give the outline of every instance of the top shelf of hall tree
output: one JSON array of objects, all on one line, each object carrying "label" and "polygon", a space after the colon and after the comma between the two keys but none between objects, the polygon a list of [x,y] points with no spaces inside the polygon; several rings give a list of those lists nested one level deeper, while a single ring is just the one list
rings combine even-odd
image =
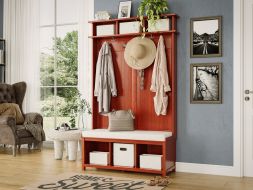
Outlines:
[{"label": "top shelf of hall tree", "polygon": [[[120,34],[120,24],[123,23],[138,21],[140,21],[139,17],[131,17],[129,18],[121,18],[105,20],[100,20],[90,21],[89,24],[90,22],[93,26],[92,31],[92,36],[88,36],[91,38],[99,38],[118,37],[132,36],[136,36],[140,35],[140,32],[126,33],[122,34],[121,32]],[[178,17],[178,15],[174,14],[163,14],[162,16],[161,14],[161,19],[169,19],[170,23],[170,28],[169,26],[168,30],[160,31],[145,32],[146,35],[152,35],[163,34],[176,33],[176,20]],[[114,30],[113,34],[107,35],[97,35],[97,28],[98,26],[102,26],[104,25],[112,25],[114,26]],[[147,17],[144,17],[144,21],[143,25],[144,25],[146,29],[148,25],[147,18]]]}]

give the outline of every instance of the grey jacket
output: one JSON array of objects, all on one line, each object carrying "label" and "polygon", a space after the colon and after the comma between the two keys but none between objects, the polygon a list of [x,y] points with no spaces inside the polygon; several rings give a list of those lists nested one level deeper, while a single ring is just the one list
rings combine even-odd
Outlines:
[{"label": "grey jacket", "polygon": [[110,109],[111,95],[115,97],[116,95],[117,97],[117,92],[115,78],[113,66],[112,56],[111,49],[108,43],[104,42],[99,52],[96,68],[95,85],[94,94],[97,98],[98,104],[98,109],[99,113],[106,113],[110,112]]}]

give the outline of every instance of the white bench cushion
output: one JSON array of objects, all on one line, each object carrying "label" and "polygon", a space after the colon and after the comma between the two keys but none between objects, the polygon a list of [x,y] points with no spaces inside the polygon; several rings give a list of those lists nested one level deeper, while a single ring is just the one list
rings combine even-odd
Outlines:
[{"label": "white bench cushion", "polygon": [[166,138],[172,136],[172,132],[166,131],[148,131],[144,130],[124,131],[110,131],[106,129],[95,129],[93,130],[86,130],[82,131],[82,137],[91,138],[101,138],[116,139],[135,140],[157,141],[165,141]]}]

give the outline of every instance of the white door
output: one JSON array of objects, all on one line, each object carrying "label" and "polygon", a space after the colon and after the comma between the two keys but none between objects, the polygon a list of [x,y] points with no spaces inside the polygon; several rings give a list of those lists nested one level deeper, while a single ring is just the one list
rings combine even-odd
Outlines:
[{"label": "white door", "polygon": [[[244,99],[245,97],[244,104],[244,176],[249,176],[253,177],[253,0],[245,0],[244,3],[244,51],[243,49],[244,55],[244,94],[245,92]],[[235,73],[236,75],[236,71],[234,71]]]}]

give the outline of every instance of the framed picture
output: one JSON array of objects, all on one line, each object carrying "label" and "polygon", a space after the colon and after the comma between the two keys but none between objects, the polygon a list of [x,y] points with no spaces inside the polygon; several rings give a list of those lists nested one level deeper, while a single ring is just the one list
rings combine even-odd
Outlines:
[{"label": "framed picture", "polygon": [[200,63],[196,64],[191,64],[190,69],[190,102],[193,104],[221,104],[222,102],[222,94],[221,90],[222,90],[221,82],[222,76],[222,72],[221,63]]},{"label": "framed picture", "polygon": [[215,17],[211,17],[193,18],[191,19],[190,30],[190,46],[191,56],[192,58],[203,57],[218,57],[222,56],[222,30],[221,26],[222,18],[221,16],[217,16]]},{"label": "framed picture", "polygon": [[131,3],[133,2],[129,1],[123,1],[125,2],[120,2],[119,6],[118,17],[119,18],[130,18],[131,10]]}]

